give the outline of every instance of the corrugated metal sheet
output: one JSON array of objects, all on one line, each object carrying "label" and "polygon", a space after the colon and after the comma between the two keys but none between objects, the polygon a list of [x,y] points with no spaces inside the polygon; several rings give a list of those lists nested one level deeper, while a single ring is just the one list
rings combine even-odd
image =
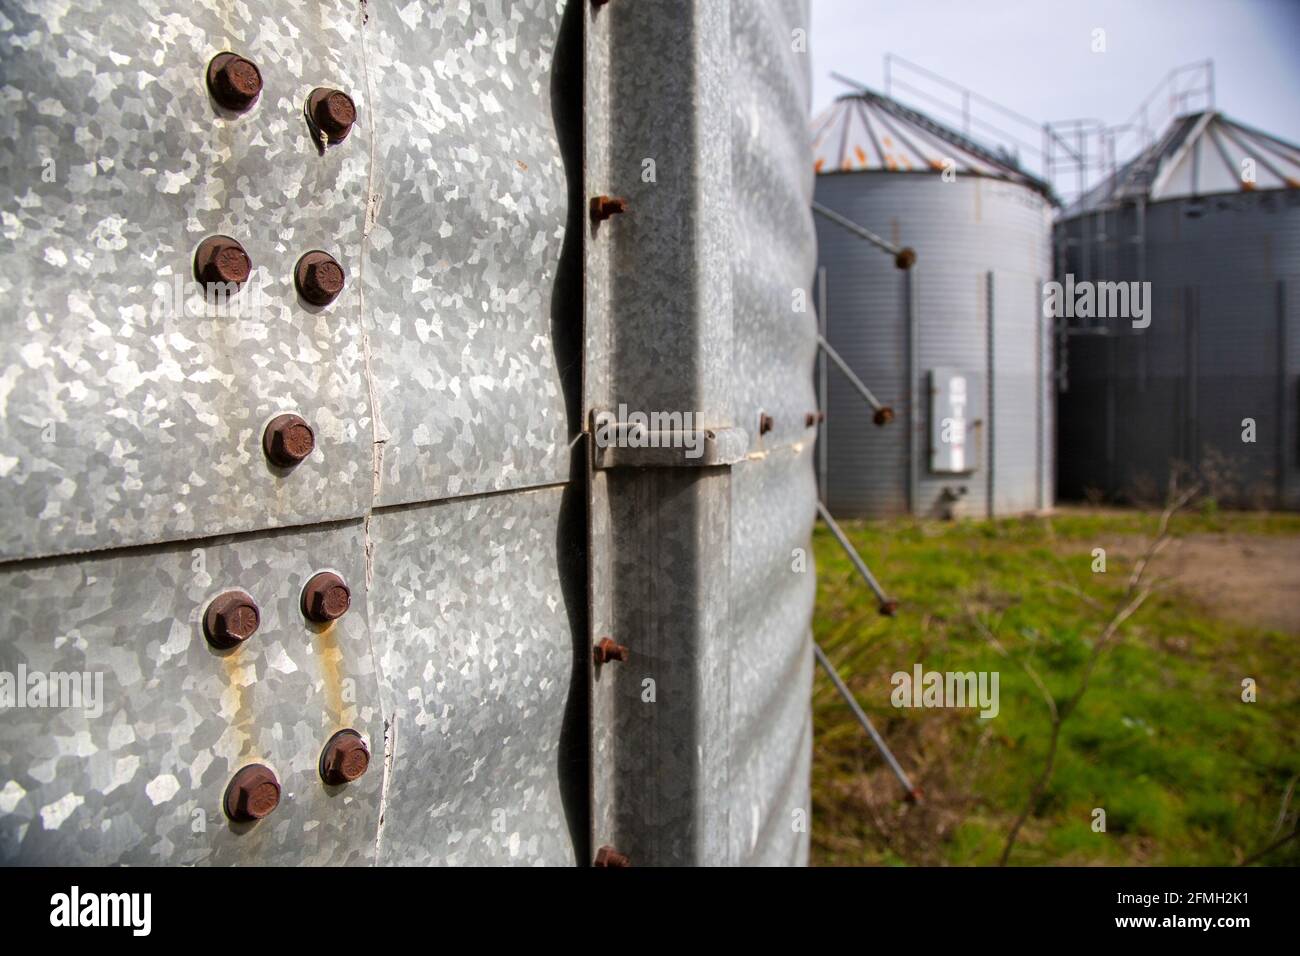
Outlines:
[{"label": "corrugated metal sheet", "polygon": [[[1096,492],[1116,498],[1160,496],[1175,463],[1207,472],[1219,497],[1230,504],[1300,506],[1296,420],[1300,358],[1296,353],[1297,317],[1295,290],[1300,284],[1300,195],[1290,189],[1158,202],[1144,207],[1145,230],[1135,205],[1111,211],[1104,232],[1095,216],[1078,216],[1058,224],[1056,242],[1064,251],[1062,269],[1079,280],[1150,281],[1153,304],[1150,328],[1133,330],[1130,322],[1073,322],[1117,334],[1071,334],[1060,408],[1061,495],[1075,499]],[[1256,421],[1256,442],[1242,442],[1243,419]]]},{"label": "corrugated metal sheet", "polygon": [[[0,724],[0,863],[584,864],[607,842],[645,863],[801,863],[808,849],[812,571],[792,568],[792,553],[808,549],[814,510],[811,411],[813,232],[809,216],[808,61],[791,40],[808,22],[803,0],[649,5],[524,2],[392,8],[272,4],[246,29],[217,12],[171,4],[46,1],[0,20],[0,82],[12,101],[0,121],[0,170],[17,188],[3,209],[0,291],[15,308],[0,385],[0,512],[10,533],[0,553],[0,667],[103,672],[104,714],[49,708],[6,712]],[[646,410],[698,410],[726,453],[707,467],[592,468],[590,414],[622,401]],[[239,320],[155,314],[155,283],[188,276],[196,240],[219,231],[242,239],[265,286],[264,311]],[[202,77],[211,56],[229,48],[257,61],[266,87],[250,112],[234,117],[211,103]],[[220,803],[233,771],[255,760],[272,766],[284,787],[281,806],[260,824],[229,824]],[[232,586],[251,592],[263,615],[257,635],[234,651],[210,650],[200,624],[209,599]],[[289,473],[267,468],[258,445],[265,420],[280,410],[298,410],[316,427],[317,453]],[[305,96],[319,82],[340,86],[355,100],[359,121],[345,142],[319,152],[301,114]],[[343,296],[323,309],[297,300],[289,273],[302,250],[328,248],[348,276]],[[374,754],[368,774],[346,787],[323,787],[317,765],[323,742],[344,726],[362,731]],[[352,588],[353,608],[332,626],[308,625],[298,604],[304,580],[321,568],[339,572]],[[593,191],[627,195],[631,211],[595,228],[586,213]],[[591,642],[610,634],[632,647],[630,663],[592,668]],[[644,158],[657,160],[657,182],[643,180]]]},{"label": "corrugated metal sheet", "polygon": [[[829,509],[841,516],[884,516],[907,511],[908,428],[912,429],[920,462],[917,500],[909,504],[912,514],[941,514],[945,489],[960,494],[954,513],[974,515],[1028,511],[1052,503],[1041,476],[1050,472],[1051,444],[1042,440],[1051,400],[1050,365],[1035,361],[1035,346],[1048,337],[1037,289],[1049,272],[1050,207],[1040,193],[1024,186],[968,175],[946,183],[940,176],[855,173],[818,176],[816,201],[918,253],[914,279],[917,291],[916,389],[924,397],[930,368],[943,367],[968,371],[985,382],[986,393],[971,398],[972,442],[979,448],[976,470],[966,477],[930,473],[928,400],[913,409],[908,397],[906,286],[892,260],[832,223],[818,219],[819,261],[827,270],[829,342],[898,416],[893,424],[877,429],[856,393],[831,370],[827,431]],[[994,451],[993,502],[989,501],[988,466],[990,449]],[[996,391],[992,420],[987,391],[990,378]],[[990,369],[990,320],[995,351]]]}]

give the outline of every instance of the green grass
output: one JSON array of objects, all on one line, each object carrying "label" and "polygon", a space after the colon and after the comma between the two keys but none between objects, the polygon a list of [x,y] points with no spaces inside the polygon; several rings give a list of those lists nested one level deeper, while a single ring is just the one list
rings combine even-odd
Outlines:
[{"label": "green grass", "polygon": [[[1091,574],[1091,548],[1115,539],[1133,542],[1131,559],[1155,526],[1154,514],[1107,510],[1040,518],[944,523],[908,520],[842,523],[855,546],[902,607],[896,619],[885,618],[833,537],[820,526],[814,538],[820,585],[814,635],[927,797],[918,805],[904,802],[901,789],[824,675],[815,680],[814,864],[993,864],[1043,762],[1051,728],[1048,706],[1022,665],[1031,665],[1059,704],[1075,690],[1092,643],[1124,592],[1131,566],[1112,552],[1106,574]],[[1054,778],[1016,843],[1012,864],[1235,864],[1271,842],[1285,791],[1300,771],[1300,636],[1243,625],[1229,609],[1207,607],[1177,588],[1161,588],[1150,597],[1102,657],[1078,709],[1065,720]],[[928,671],[999,671],[1001,711],[996,718],[981,721],[974,710],[893,708],[890,675],[919,663]],[[1173,534],[1300,535],[1300,515],[1229,513],[1208,507],[1174,517]],[[1261,861],[1270,864],[1300,864],[1300,840],[1293,840]],[[1261,694],[1254,704],[1239,699],[1244,675],[1257,679]],[[1106,811],[1106,833],[1095,833],[1091,825],[1094,807]],[[1000,655],[975,623],[984,621],[1008,655]],[[1287,813],[1283,835],[1294,826],[1298,792]]]}]

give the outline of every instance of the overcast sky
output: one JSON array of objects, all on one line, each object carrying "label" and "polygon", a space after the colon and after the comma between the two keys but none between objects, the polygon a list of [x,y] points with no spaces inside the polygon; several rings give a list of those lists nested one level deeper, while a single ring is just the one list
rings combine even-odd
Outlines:
[{"label": "overcast sky", "polygon": [[[1215,60],[1216,106],[1235,119],[1300,144],[1300,0],[812,0],[811,47],[814,115],[847,89],[827,75],[834,70],[883,91],[883,55],[890,51],[1038,121],[1091,116],[1112,124],[1123,122],[1172,67],[1207,58]],[[1105,30],[1105,53],[1092,53],[1094,29]],[[933,107],[926,111],[959,127],[960,121]],[[1037,166],[1034,157],[1024,154],[1026,165]],[[913,97],[912,105],[928,105]]]}]

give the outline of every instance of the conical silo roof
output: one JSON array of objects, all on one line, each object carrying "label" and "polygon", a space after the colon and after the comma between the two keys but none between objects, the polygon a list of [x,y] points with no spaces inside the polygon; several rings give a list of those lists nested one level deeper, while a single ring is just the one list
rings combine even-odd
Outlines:
[{"label": "conical silo roof", "polygon": [[950,162],[957,175],[974,175],[1013,181],[1049,194],[1048,185],[1024,172],[1009,155],[993,151],[928,116],[866,88],[840,97],[812,121],[814,168],[820,174],[869,171],[892,172],[942,172]]},{"label": "conical silo roof", "polygon": [[[1300,188],[1300,147],[1234,121],[1215,111],[1205,111],[1175,118],[1159,140],[1076,200],[1065,213],[1069,216],[1143,199],[1149,202],[1238,192]],[[1244,160],[1253,160],[1253,181],[1243,177]]]}]

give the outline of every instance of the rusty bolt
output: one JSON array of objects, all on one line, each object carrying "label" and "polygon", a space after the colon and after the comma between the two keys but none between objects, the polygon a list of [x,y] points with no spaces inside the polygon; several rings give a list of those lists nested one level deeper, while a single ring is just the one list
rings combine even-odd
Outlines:
[{"label": "rusty bolt", "polygon": [[334,733],[322,751],[319,766],[320,776],[328,785],[342,785],[359,779],[368,769],[370,753],[359,733],[351,728]]},{"label": "rusty bolt", "polygon": [[623,868],[630,867],[630,860],[628,856],[615,850],[612,846],[606,845],[598,849],[593,866],[598,867],[614,867]]},{"label": "rusty bolt", "polygon": [[618,644],[609,637],[604,637],[593,648],[594,663],[602,664],[614,661],[625,662],[628,658],[628,647]]},{"label": "rusty bolt", "polygon": [[598,195],[590,200],[590,214],[592,219],[598,222],[608,219],[612,216],[626,212],[628,203],[625,199],[603,195]]},{"label": "rusty bolt", "polygon": [[825,412],[808,412],[805,416],[805,427],[812,427],[825,420]]},{"label": "rusty bolt", "polygon": [[768,414],[760,414],[759,431],[760,435],[766,434],[772,431],[774,427],[774,417]]},{"label": "rusty bolt", "polygon": [[194,266],[196,279],[203,284],[227,283],[237,287],[247,280],[251,272],[251,259],[240,243],[229,236],[217,235],[204,239],[199,245],[195,254]]},{"label": "rusty bolt", "polygon": [[250,822],[264,818],[277,808],[282,790],[272,769],[260,764],[253,764],[241,768],[232,778],[224,796],[224,809],[229,818],[236,822]]},{"label": "rusty bolt", "polygon": [[302,609],[305,616],[314,623],[327,623],[342,617],[350,608],[350,590],[340,576],[332,572],[319,572],[308,581],[302,592]]},{"label": "rusty bolt", "polygon": [[275,465],[285,468],[293,467],[308,457],[314,451],[314,432],[308,423],[296,414],[283,414],[275,418],[268,424],[263,437],[263,446],[266,457]]},{"label": "rusty bolt", "polygon": [[327,305],[336,299],[343,289],[345,279],[342,267],[334,258],[327,253],[319,250],[315,250],[302,255],[295,268],[295,283],[300,295],[311,304],[319,306]]},{"label": "rusty bolt", "polygon": [[260,623],[260,612],[253,598],[242,590],[230,590],[220,594],[210,602],[204,614],[203,625],[205,635],[210,644],[219,649],[228,649],[236,646],[248,639],[255,633]]},{"label": "rusty bolt", "polygon": [[896,599],[889,599],[882,602],[879,607],[879,612],[881,616],[894,617],[900,604]]},{"label": "rusty bolt", "polygon": [[316,88],[309,95],[305,110],[307,117],[314,128],[324,133],[331,144],[341,142],[348,136],[357,116],[355,104],[349,95],[337,89],[323,88]]},{"label": "rusty bolt", "polygon": [[883,406],[876,410],[873,416],[873,421],[875,425],[880,426],[886,425],[894,419],[895,414],[892,408],[888,406]]},{"label": "rusty bolt", "polygon": [[914,249],[908,247],[904,247],[896,254],[895,261],[896,267],[901,270],[906,270],[911,268],[917,260],[917,255]]},{"label": "rusty bolt", "polygon": [[210,92],[219,105],[226,109],[237,112],[246,111],[256,100],[262,89],[262,79],[259,69],[253,62],[230,52],[218,53],[210,62],[207,73],[207,80]]}]

